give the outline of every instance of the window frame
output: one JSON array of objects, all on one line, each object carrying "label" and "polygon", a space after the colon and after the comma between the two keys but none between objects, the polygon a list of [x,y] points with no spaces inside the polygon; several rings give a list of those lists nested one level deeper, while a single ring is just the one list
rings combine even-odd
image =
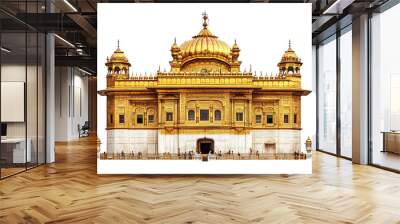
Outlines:
[{"label": "window frame", "polygon": [[[143,114],[137,114],[136,117],[136,124],[144,124],[144,118]],[[139,115],[141,118],[141,122],[137,122],[139,121]]]},{"label": "window frame", "polygon": [[[195,121],[195,117],[196,117],[195,115],[195,111],[191,109],[189,111],[188,109],[187,116],[187,120],[190,121]],[[192,120],[191,117],[191,111],[193,114]]]},{"label": "window frame", "polygon": [[[154,118],[155,118],[154,114],[149,114],[148,117],[148,122],[149,124],[153,124],[154,122]],[[152,119],[149,118],[152,117]]]},{"label": "window frame", "polygon": [[[209,121],[210,119],[210,110],[208,109],[200,109],[199,114],[200,112],[200,121]],[[204,115],[203,112],[207,112],[206,115],[207,115],[207,119],[202,119],[204,118],[203,115]]]},{"label": "window frame", "polygon": [[[242,112],[236,112],[236,122],[243,122],[244,120],[244,113]],[[240,118],[242,119],[237,119]]]},{"label": "window frame", "polygon": [[[341,80],[342,73],[341,62],[341,50],[340,52],[341,44],[341,37],[348,32],[352,32],[352,21],[345,18],[344,17],[343,26],[337,29],[330,34],[323,38],[319,39],[317,43],[313,44],[315,47],[315,68],[316,90],[316,139],[315,137],[316,145],[316,150],[322,152],[338,157],[343,158],[349,160],[353,159],[342,155],[342,151],[341,134],[342,130],[341,119],[341,97],[342,93],[341,86],[342,85]],[[329,151],[322,148],[320,148],[320,138],[325,128],[319,124],[321,118],[320,113],[321,107],[320,102],[321,95],[320,88],[317,87],[321,85],[321,77],[319,65],[321,61],[321,57],[319,47],[328,43],[335,40],[336,48],[335,52],[336,56],[336,60],[335,62],[336,68],[335,72],[336,82],[335,87],[336,91],[335,95],[336,97],[335,104],[336,102],[335,115],[336,129],[335,133],[336,147],[334,152]]]},{"label": "window frame", "polygon": [[[274,123],[274,118],[273,114],[267,114],[266,119],[267,126],[268,125],[273,125]],[[271,122],[269,122],[269,116],[271,118]]]},{"label": "window frame", "polygon": [[284,114],[283,123],[285,124],[289,124],[290,117],[289,114]]},{"label": "window frame", "polygon": [[[217,121],[221,121],[222,119],[222,111],[218,109],[217,108],[214,112],[214,120]],[[217,115],[218,113],[219,115],[218,120],[217,118],[216,114]]]},{"label": "window frame", "polygon": [[[256,114],[255,117],[255,123],[258,124],[262,124],[262,115],[260,114]],[[257,119],[258,117],[259,119],[260,120]]]},{"label": "window frame", "polygon": [[[166,121],[168,122],[170,122],[174,121],[173,114],[173,112],[166,112]],[[169,118],[170,116],[170,120]]]},{"label": "window frame", "polygon": [[125,115],[123,114],[119,114],[119,124],[125,124]]}]

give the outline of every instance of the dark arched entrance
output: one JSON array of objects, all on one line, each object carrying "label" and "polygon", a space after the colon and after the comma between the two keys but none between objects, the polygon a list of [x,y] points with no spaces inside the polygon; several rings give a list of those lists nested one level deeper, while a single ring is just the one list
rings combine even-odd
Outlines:
[{"label": "dark arched entrance", "polygon": [[202,154],[210,154],[208,153],[214,154],[214,140],[212,139],[207,138],[197,139],[197,150],[196,148],[197,153]]}]

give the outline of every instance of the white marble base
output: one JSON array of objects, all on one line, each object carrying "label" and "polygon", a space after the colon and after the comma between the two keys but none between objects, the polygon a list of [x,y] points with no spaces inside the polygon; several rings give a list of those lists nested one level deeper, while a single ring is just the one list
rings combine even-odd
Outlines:
[{"label": "white marble base", "polygon": [[221,151],[223,152],[227,152],[230,150],[236,152],[244,153],[248,153],[250,148],[252,147],[252,141],[251,134],[243,135],[221,134],[189,134],[171,135],[159,134],[158,141],[158,145],[159,153],[168,152],[177,153],[178,145],[181,153],[191,151],[196,152],[197,142],[199,139],[203,139],[205,138],[214,140],[214,151],[217,152]]},{"label": "white marble base", "polygon": [[248,134],[245,135],[231,134],[164,134],[158,130],[136,130],[116,129],[107,131],[107,153],[131,152],[136,153],[140,152],[145,153],[165,153],[163,152],[178,153],[178,149],[182,152],[196,151],[197,139],[208,138],[214,140],[214,148],[215,152],[228,152],[229,150],[242,153],[249,153],[250,148],[254,151],[264,152],[265,148],[265,144],[275,144],[276,153],[288,153],[299,152],[301,148],[300,138],[302,133],[298,130],[253,130]]},{"label": "white marble base", "polygon": [[145,153],[155,153],[157,148],[157,134],[158,130],[137,130],[117,129],[112,130],[107,130],[107,153],[118,153],[122,152],[129,153],[131,152],[136,153],[140,152]]},{"label": "white marble base", "polygon": [[300,152],[301,148],[301,130],[252,130],[252,145],[254,150],[261,152],[263,152],[266,144],[276,144],[276,153],[287,153]]}]

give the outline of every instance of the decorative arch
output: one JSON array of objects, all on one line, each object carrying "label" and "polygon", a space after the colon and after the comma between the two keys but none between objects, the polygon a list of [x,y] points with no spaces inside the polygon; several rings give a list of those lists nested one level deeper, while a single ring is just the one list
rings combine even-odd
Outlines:
[{"label": "decorative arch", "polygon": [[114,67],[114,72],[117,74],[121,73],[120,72],[120,68],[117,66]]},{"label": "decorative arch", "polygon": [[199,154],[210,154],[208,153],[214,154],[214,141],[213,139],[204,137],[205,138],[198,139],[197,141],[196,148],[196,152]]},{"label": "decorative arch", "polygon": [[195,114],[194,110],[189,110],[188,113],[188,120],[191,121],[195,120]]},{"label": "decorative arch", "polygon": [[208,56],[207,57],[201,58],[197,58],[189,59],[183,62],[182,63],[181,67],[181,71],[188,71],[193,72],[191,71],[203,73],[217,72],[221,71],[222,72],[226,72],[230,71],[231,66],[226,61],[216,57]]},{"label": "decorative arch", "polygon": [[219,121],[223,120],[222,119],[222,114],[221,110],[217,109],[214,111],[214,120]]},{"label": "decorative arch", "polygon": [[287,69],[287,73],[289,74],[294,73],[294,70],[293,66],[289,66]]}]

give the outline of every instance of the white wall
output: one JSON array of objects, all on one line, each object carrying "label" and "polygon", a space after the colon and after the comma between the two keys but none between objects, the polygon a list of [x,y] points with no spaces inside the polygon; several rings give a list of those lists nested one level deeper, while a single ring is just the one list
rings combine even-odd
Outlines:
[{"label": "white wall", "polygon": [[[6,65],[2,65],[1,68],[1,80],[4,81],[16,81],[25,82],[25,73],[26,75],[25,68],[26,70],[25,64],[10,64]],[[7,137],[25,137],[25,123],[23,122],[9,122],[11,123],[7,123]],[[7,110],[7,108],[1,108],[1,110]],[[29,66],[28,69],[29,71]]]},{"label": "white wall", "polygon": [[[115,129],[113,130],[107,130],[107,153],[119,153],[123,151],[126,153],[131,152],[155,153],[157,147],[159,153],[169,152],[172,153],[178,153],[178,143],[181,154],[182,152],[196,151],[197,140],[207,137],[214,140],[214,148],[215,152],[221,151],[225,153],[231,150],[242,153],[249,153],[250,148],[256,151],[263,152],[265,143],[276,143],[276,153],[292,153],[300,150],[300,140],[301,132],[297,130],[253,130],[248,134],[244,135],[226,134],[182,134],[178,135],[174,134],[164,134],[157,130],[137,130]],[[100,151],[105,153],[105,150]]]},{"label": "white wall", "polygon": [[158,152],[161,153],[167,152],[174,153],[178,153],[178,144],[181,153],[191,151],[196,152],[197,145],[197,139],[208,138],[214,140],[214,148],[215,152],[220,152],[218,151],[227,152],[232,149],[234,152],[247,153],[252,146],[252,139],[251,134],[242,135],[226,134],[205,134],[201,133],[197,134],[182,134],[178,135],[166,134],[162,134],[160,131],[158,134]]},{"label": "white wall", "polygon": [[56,67],[55,96],[55,123],[56,127],[55,138],[56,141],[67,141],[79,138],[78,124],[82,126],[88,119],[88,77],[74,67]]},{"label": "white wall", "polygon": [[[32,113],[33,107],[36,112],[36,88],[28,88],[36,85],[36,81],[31,78],[30,74],[36,74],[36,67],[30,66],[25,67],[25,64],[21,65],[22,64],[6,64],[1,66],[2,71],[1,72],[2,78],[1,76],[1,81],[6,81],[4,82],[11,81],[26,82],[25,78],[26,72],[26,68],[28,73],[27,103],[27,107],[32,109],[28,109],[27,118],[28,122],[34,122],[35,124],[28,123],[28,138],[30,132],[29,128],[32,127],[36,130],[36,121],[37,117],[36,113]],[[7,137],[25,137],[25,122],[7,122]],[[1,110],[7,110],[7,108],[1,108]],[[36,137],[36,131],[35,135]]]}]

